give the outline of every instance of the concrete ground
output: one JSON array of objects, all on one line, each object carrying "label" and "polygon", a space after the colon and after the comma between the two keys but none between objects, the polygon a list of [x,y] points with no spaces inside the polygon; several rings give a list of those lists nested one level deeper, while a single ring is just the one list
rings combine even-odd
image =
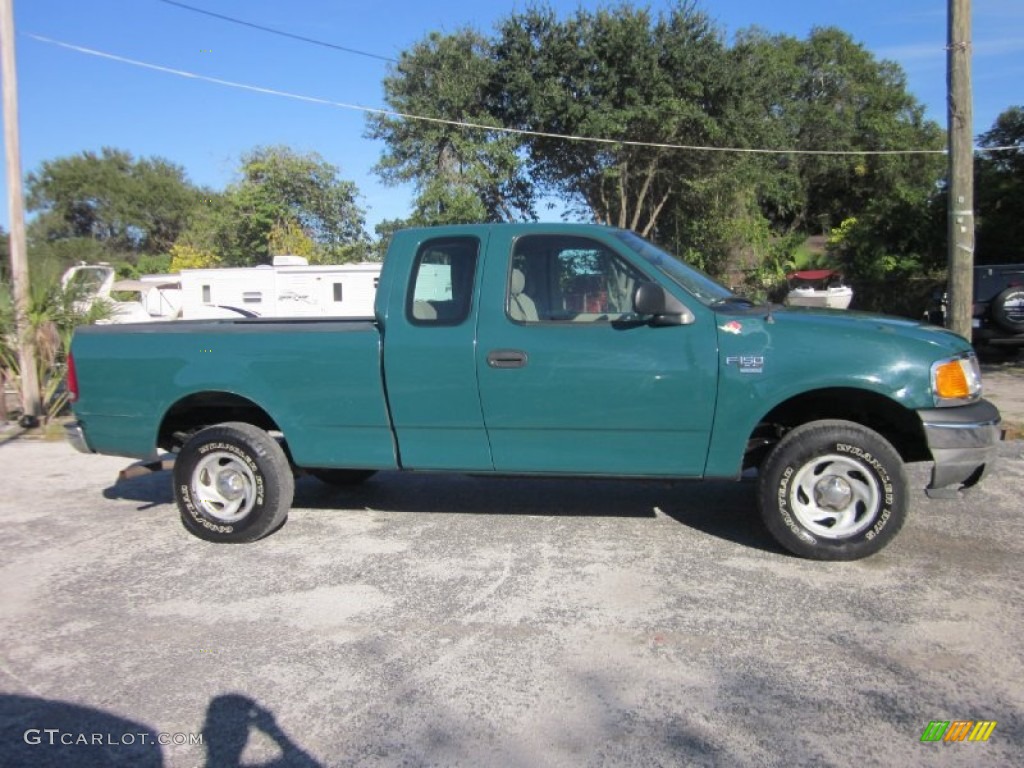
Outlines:
[{"label": "concrete ground", "polygon": [[[399,765],[526,766],[679,765],[768,766],[1017,765],[1024,763],[1024,597],[1020,575],[1024,544],[1019,490],[1024,486],[1024,442],[1004,443],[998,472],[966,499],[929,501],[918,492],[907,525],[890,548],[863,562],[829,564],[801,560],[778,551],[755,516],[751,484],[494,480],[384,473],[357,489],[341,492],[302,478],[289,522],[271,537],[251,545],[212,545],[188,536],[177,519],[167,473],[114,482],[126,459],[78,455],[63,443],[17,439],[0,444],[0,513],[4,534],[0,581],[0,766],[390,766]],[[921,743],[930,721],[990,720],[998,723],[987,743]],[[922,488],[926,469],[914,467],[913,480]]]},{"label": "concrete ground", "polygon": [[988,362],[982,364],[982,377],[984,396],[994,402],[1000,410],[1004,424],[1011,437],[1024,437],[1024,357],[1018,355],[1016,359],[1002,362]]}]

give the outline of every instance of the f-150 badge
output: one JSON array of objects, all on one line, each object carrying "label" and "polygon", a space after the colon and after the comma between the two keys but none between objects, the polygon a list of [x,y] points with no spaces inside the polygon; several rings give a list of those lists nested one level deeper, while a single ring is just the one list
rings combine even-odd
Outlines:
[{"label": "f-150 badge", "polygon": [[732,365],[737,365],[740,373],[762,373],[764,365],[764,356],[728,356],[725,361],[727,366]]}]

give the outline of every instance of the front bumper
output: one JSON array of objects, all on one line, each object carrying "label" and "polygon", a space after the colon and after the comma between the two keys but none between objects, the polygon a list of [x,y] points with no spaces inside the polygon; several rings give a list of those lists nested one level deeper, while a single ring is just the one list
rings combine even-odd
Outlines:
[{"label": "front bumper", "polygon": [[90,454],[95,452],[89,446],[82,428],[79,422],[71,422],[64,425],[65,435],[68,441],[74,448],[80,452]]},{"label": "front bumper", "polygon": [[931,481],[925,492],[930,496],[943,498],[955,496],[957,491],[974,486],[990,472],[995,463],[1000,439],[1000,413],[993,404],[984,399],[970,405],[948,408],[929,409],[919,411],[929,448],[934,461]]}]

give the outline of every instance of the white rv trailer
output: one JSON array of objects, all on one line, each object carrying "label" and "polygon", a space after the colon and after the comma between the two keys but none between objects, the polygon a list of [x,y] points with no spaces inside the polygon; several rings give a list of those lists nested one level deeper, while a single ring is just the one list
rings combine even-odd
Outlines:
[{"label": "white rv trailer", "polygon": [[116,281],[114,269],[106,264],[73,266],[63,276],[63,286],[77,286],[84,291],[81,306],[84,312],[97,298],[110,302],[113,313],[107,323],[119,323],[254,316],[265,317],[371,317],[381,266],[377,263],[310,266],[304,258],[296,256],[276,256],[272,265],[254,267],[187,269],[178,274],[144,275],[137,280]]},{"label": "white rv trailer", "polygon": [[372,317],[374,300],[381,267],[380,263],[367,263],[332,265],[308,265],[301,256],[277,256],[272,266],[184,270],[180,273],[182,318],[208,317],[210,308],[230,309],[240,314],[264,317]]}]

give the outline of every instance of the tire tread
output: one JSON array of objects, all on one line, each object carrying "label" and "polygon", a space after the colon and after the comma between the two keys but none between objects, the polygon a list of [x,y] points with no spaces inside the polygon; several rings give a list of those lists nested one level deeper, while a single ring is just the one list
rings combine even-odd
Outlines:
[{"label": "tire tread", "polygon": [[[174,475],[174,491],[183,524],[190,533],[208,541],[230,543],[248,543],[262,538],[280,528],[286,520],[294,495],[294,479],[290,463],[282,446],[264,430],[244,422],[224,422],[206,428],[195,434],[185,443],[175,464]],[[215,440],[235,443],[249,452],[259,466],[264,482],[264,501],[261,514],[240,529],[228,534],[218,533],[196,523],[179,497],[178,489],[181,484],[190,482],[191,455],[200,445]]]},{"label": "tire tread", "polygon": [[[895,448],[880,434],[856,422],[841,420],[820,420],[797,427],[785,435],[769,454],[758,473],[758,504],[763,522],[777,542],[794,554],[813,559],[828,561],[846,561],[860,559],[874,554],[886,546],[896,535],[904,524],[909,503],[907,478],[903,462]],[[814,455],[813,447],[837,441],[848,442],[866,449],[884,464],[893,488],[894,501],[891,508],[891,515],[883,530],[871,539],[865,539],[861,533],[855,540],[843,542],[821,539],[813,543],[800,538],[787,527],[777,506],[777,494],[783,468],[789,464],[805,461]]]}]

